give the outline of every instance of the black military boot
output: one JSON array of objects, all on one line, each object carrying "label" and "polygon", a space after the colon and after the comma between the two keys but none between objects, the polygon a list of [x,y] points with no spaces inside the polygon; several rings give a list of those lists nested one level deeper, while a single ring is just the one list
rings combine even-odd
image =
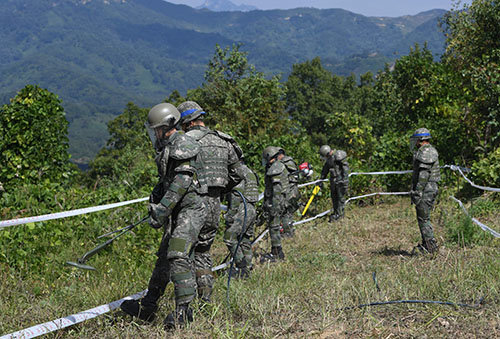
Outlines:
[{"label": "black military boot", "polygon": [[272,247],[271,252],[271,253],[273,257],[280,260],[284,260],[285,258],[284,252],[282,251],[282,247],[280,246],[279,246]]},{"label": "black military boot", "polygon": [[153,304],[144,303],[143,300],[124,300],[120,306],[121,310],[127,314],[145,321],[151,322],[154,320],[157,309],[157,305]]},{"label": "black military boot", "polygon": [[423,242],[423,245],[428,252],[432,254],[438,251],[439,247],[435,239],[433,238]]},{"label": "black military boot", "polygon": [[237,263],[236,265],[238,269],[238,275],[237,273],[238,278],[245,279],[249,278],[250,274],[250,271],[245,260],[244,259],[241,263]]},{"label": "black military boot", "polygon": [[413,248],[412,254],[419,254],[417,253],[426,254],[431,254],[437,252],[439,247],[435,239],[431,239],[429,240],[425,240],[420,244],[419,244]]},{"label": "black military boot", "polygon": [[164,320],[164,325],[166,330],[172,330],[178,327],[182,327],[188,323],[193,321],[193,313],[191,308],[187,305],[178,305],[175,311],[171,312]]},{"label": "black military boot", "polygon": [[340,216],[337,214],[331,214],[329,217],[329,221],[330,223],[335,222],[338,220],[339,220]]}]

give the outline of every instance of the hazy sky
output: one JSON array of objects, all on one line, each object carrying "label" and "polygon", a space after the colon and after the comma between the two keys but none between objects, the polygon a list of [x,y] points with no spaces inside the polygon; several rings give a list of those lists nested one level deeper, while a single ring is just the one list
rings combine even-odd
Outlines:
[{"label": "hazy sky", "polygon": [[[393,16],[412,15],[424,11],[437,8],[444,9],[451,9],[455,1],[451,0],[230,0],[236,4],[244,4],[256,6],[260,9],[286,9],[300,7],[333,8],[342,8],[360,14],[371,16]],[[183,4],[195,7],[202,4],[205,0],[165,0],[172,3]],[[470,0],[465,1],[470,4]]]}]

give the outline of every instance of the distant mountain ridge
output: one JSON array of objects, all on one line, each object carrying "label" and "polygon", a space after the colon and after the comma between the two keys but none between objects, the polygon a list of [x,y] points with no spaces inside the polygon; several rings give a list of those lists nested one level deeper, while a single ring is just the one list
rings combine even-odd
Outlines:
[{"label": "distant mountain ridge", "polygon": [[60,95],[70,123],[70,151],[75,157],[92,156],[101,148],[107,138],[106,121],[122,112],[128,100],[147,107],[162,100],[174,89],[184,92],[201,84],[207,62],[213,54],[215,43],[225,46],[242,42],[244,50],[249,52],[249,59],[260,71],[287,74],[293,64],[320,56],[326,67],[340,75],[379,70],[385,63],[409,52],[410,45],[427,41],[434,53],[442,53],[444,38],[437,26],[437,21],[446,11],[436,10],[412,16],[393,18],[367,17],[339,9],[322,10],[310,8],[241,12],[216,12],[196,9],[183,5],[176,5],[160,0],[5,0],[0,3],[0,100],[3,104],[27,83],[35,83]]},{"label": "distant mountain ridge", "polygon": [[228,0],[206,0],[203,4],[195,8],[198,9],[207,9],[218,12],[225,11],[249,11],[258,9],[257,7],[245,4],[237,5]]}]

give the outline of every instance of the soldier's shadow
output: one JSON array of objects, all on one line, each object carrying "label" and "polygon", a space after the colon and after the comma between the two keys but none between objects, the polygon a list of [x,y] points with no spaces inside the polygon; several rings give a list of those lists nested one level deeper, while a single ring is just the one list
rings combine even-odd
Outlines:
[{"label": "soldier's shadow", "polygon": [[415,253],[411,252],[409,252],[400,248],[390,248],[386,246],[384,248],[379,250],[375,250],[371,252],[372,254],[388,256],[402,256],[411,257],[416,255]]}]

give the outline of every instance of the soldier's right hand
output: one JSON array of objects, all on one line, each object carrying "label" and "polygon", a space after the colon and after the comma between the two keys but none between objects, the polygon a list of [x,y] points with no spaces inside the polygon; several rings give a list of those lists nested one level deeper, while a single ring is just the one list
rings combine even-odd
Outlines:
[{"label": "soldier's right hand", "polygon": [[417,205],[421,202],[422,197],[422,193],[421,192],[412,190],[410,193],[411,201],[412,204]]}]

